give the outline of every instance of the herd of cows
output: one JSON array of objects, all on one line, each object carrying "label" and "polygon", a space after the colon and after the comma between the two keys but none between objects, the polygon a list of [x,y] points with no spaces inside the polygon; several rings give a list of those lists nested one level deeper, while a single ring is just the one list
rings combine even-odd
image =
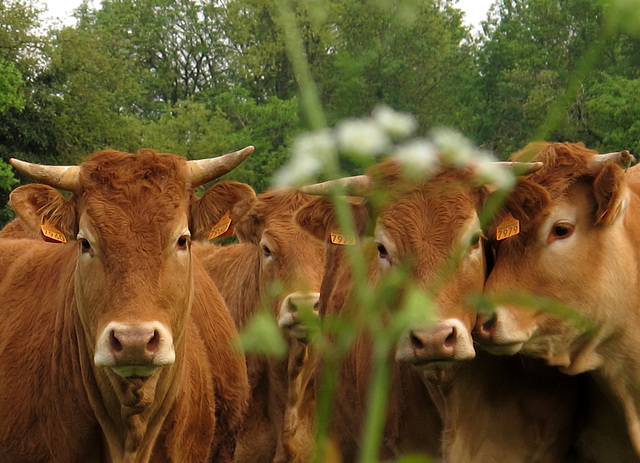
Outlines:
[{"label": "herd of cows", "polygon": [[[9,201],[18,218],[0,230],[0,462],[224,462],[257,463],[313,461],[318,381],[325,365],[310,339],[304,317],[362,319],[362,299],[350,259],[354,252],[362,257],[371,289],[399,265],[406,270],[404,286],[430,291],[435,312],[400,335],[391,359],[391,383],[379,458],[388,462],[408,453],[446,462],[640,462],[640,195],[640,167],[627,168],[634,158],[626,151],[601,155],[576,143],[534,143],[495,169],[512,168],[520,173],[515,188],[488,223],[482,209],[492,197],[492,186],[481,184],[474,169],[446,167],[425,179],[404,176],[405,168],[393,157],[378,163],[361,176],[339,181],[355,228],[347,238],[341,231],[330,184],[271,190],[256,196],[252,188],[237,182],[217,182],[198,198],[193,190],[231,171],[253,151],[252,147],[212,159],[193,161],[144,149],[134,155],[110,150],[95,153],[79,166],[43,166],[12,160],[12,166],[38,182],[15,188]],[[363,329],[340,362],[329,428],[334,461],[355,462],[360,453],[375,346],[371,334]],[[288,344],[287,358],[241,353],[233,346],[238,334],[263,305],[269,304]],[[384,302],[389,318],[406,306],[408,290]],[[492,312],[479,312],[471,297],[479,295],[494,302]],[[222,246],[208,241],[235,233],[239,243]]]}]

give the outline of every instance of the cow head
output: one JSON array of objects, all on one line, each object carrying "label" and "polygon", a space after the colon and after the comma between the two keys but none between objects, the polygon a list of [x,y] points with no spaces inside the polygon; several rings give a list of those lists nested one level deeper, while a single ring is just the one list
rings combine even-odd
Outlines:
[{"label": "cow head", "polygon": [[[405,266],[409,268],[409,278],[403,283],[430,292],[435,303],[435,312],[431,319],[424,318],[399,339],[395,359],[421,367],[436,368],[448,365],[455,361],[471,359],[475,354],[470,333],[475,321],[475,312],[467,305],[467,299],[472,293],[481,291],[485,276],[484,261],[478,212],[487,193],[476,181],[472,172],[448,169],[426,181],[408,181],[401,165],[392,159],[373,167],[366,176],[361,176],[348,183],[340,181],[347,194],[366,193],[366,203],[350,201],[356,229],[355,236],[346,239],[359,241],[365,232],[368,215],[375,217],[374,239],[363,241],[360,248],[370,266],[370,280],[376,281],[396,267]],[[331,241],[332,233],[337,227],[332,200],[321,198],[297,213],[297,219],[301,227],[325,241]],[[329,249],[321,296],[321,310],[336,310],[329,301],[344,299],[336,274],[345,272],[341,267],[345,260],[329,257]],[[392,312],[405,302],[402,297],[390,302]],[[306,190],[322,192],[332,185],[324,184]],[[422,307],[425,313],[429,313],[428,307]]]},{"label": "cow head", "polygon": [[320,284],[322,279],[323,257],[322,242],[303,232],[295,224],[293,218],[295,211],[309,202],[310,196],[294,189],[282,188],[260,194],[250,211],[237,223],[236,232],[240,242],[248,243],[260,249],[260,280],[261,294],[269,294],[274,303],[279,326],[292,337],[302,340],[307,339],[307,331],[301,318],[301,311],[316,315]]},{"label": "cow head", "polygon": [[[80,166],[64,167],[40,166],[12,160],[13,166],[44,184],[25,185],[12,191],[10,203],[21,219],[34,231],[56,238],[76,248],[75,299],[86,346],[96,376],[106,375],[121,405],[146,405],[154,396],[159,376],[170,370],[183,353],[183,338],[188,323],[194,289],[190,243],[192,238],[206,235],[212,224],[235,205],[237,215],[246,212],[256,195],[250,187],[236,183],[220,183],[211,188],[199,199],[193,195],[194,188],[231,170],[253,152],[253,146],[221,157],[191,162],[178,156],[143,149],[135,155],[109,150],[96,153]],[[53,187],[73,192],[68,200]]]},{"label": "cow head", "polygon": [[[599,155],[580,144],[550,143],[531,145],[513,157],[527,156],[544,162],[544,168],[519,183],[488,233],[495,251],[495,263],[485,287],[486,293],[507,300],[504,294],[520,293],[513,301],[522,300],[523,295],[535,295],[533,305],[520,302],[500,303],[493,314],[479,317],[474,338],[493,352],[510,354],[520,352],[546,359],[550,364],[564,367],[568,372],[577,373],[598,367],[601,361],[596,349],[601,340],[608,337],[625,323],[623,314],[629,305],[629,289],[636,285],[634,248],[625,232],[626,212],[629,201],[629,191],[622,166],[633,160],[628,152]],[[498,241],[496,229],[507,214],[520,222],[520,234]],[[560,301],[564,306],[555,307],[546,301]]]}]

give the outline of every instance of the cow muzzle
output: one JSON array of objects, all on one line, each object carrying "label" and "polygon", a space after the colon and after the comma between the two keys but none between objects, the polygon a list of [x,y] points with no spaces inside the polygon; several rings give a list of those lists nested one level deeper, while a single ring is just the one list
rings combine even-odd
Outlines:
[{"label": "cow muzzle", "polygon": [[305,323],[305,312],[307,317],[311,316],[315,317],[319,316],[319,292],[295,292],[287,296],[281,304],[278,316],[278,324],[291,338],[306,341],[309,335],[308,328]]},{"label": "cow muzzle", "polygon": [[484,350],[495,355],[513,355],[521,351],[522,347],[531,337],[535,330],[534,325],[530,326],[529,319],[531,314],[504,306],[497,306],[493,314],[479,314],[476,323],[473,334],[474,339]]},{"label": "cow muzzle", "polygon": [[440,322],[433,327],[426,329],[414,329],[402,336],[398,344],[395,357],[397,361],[409,363],[418,368],[444,368],[456,362],[470,360],[476,357],[472,339],[468,329],[458,319],[449,319]]},{"label": "cow muzzle", "polygon": [[175,360],[175,352],[171,333],[164,325],[158,322],[153,322],[134,324],[127,324],[111,322],[104,329],[98,339],[94,357],[95,366],[111,368],[115,373],[124,378],[137,377],[148,377],[160,366],[172,364]]}]

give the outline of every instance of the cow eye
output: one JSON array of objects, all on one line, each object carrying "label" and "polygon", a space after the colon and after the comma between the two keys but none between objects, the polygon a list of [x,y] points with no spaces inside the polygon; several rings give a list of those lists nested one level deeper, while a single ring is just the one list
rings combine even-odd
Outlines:
[{"label": "cow eye", "polygon": [[93,255],[93,251],[90,243],[87,239],[83,238],[80,239],[81,252],[85,254],[88,254]]},{"label": "cow eye", "polygon": [[388,255],[388,251],[384,245],[380,243],[379,242],[377,248],[379,256],[379,257],[384,258],[388,258],[389,254]]},{"label": "cow eye", "polygon": [[189,237],[188,235],[184,235],[180,237],[179,237],[177,241],[176,242],[176,250],[181,251],[185,251],[188,249],[189,241]]},{"label": "cow eye", "polygon": [[471,248],[476,249],[478,248],[481,242],[481,239],[485,237],[484,236],[483,234],[479,232],[480,233],[476,233],[471,237],[470,244]]},{"label": "cow eye", "polygon": [[549,243],[553,241],[567,238],[572,235],[575,228],[573,224],[566,222],[557,222],[552,228],[548,240]]},{"label": "cow eye", "polygon": [[269,247],[265,245],[262,245],[262,250],[264,257],[268,258],[271,257],[272,257],[272,253]]}]

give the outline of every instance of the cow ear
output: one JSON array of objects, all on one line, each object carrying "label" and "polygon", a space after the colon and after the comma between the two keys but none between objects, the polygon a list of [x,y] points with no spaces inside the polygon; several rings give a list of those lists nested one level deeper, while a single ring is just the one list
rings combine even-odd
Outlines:
[{"label": "cow ear", "polygon": [[209,188],[201,198],[193,200],[190,209],[191,222],[190,227],[193,240],[206,240],[231,234],[235,226],[239,221],[250,209],[256,198],[254,190],[248,185],[239,182],[225,181],[216,184]]},{"label": "cow ear", "polygon": [[236,228],[236,233],[240,242],[251,243],[257,245],[260,243],[265,226],[264,220],[257,214],[250,210],[239,222]]},{"label": "cow ear", "polygon": [[625,174],[624,170],[617,164],[606,164],[596,177],[593,186],[593,190],[597,205],[597,210],[595,220],[596,224],[610,225],[619,217],[622,215],[627,206],[629,193],[626,187]]},{"label": "cow ear", "polygon": [[11,192],[9,204],[29,230],[41,237],[44,241],[65,242],[76,239],[77,229],[75,209],[72,203],[66,200],[62,194],[50,186],[35,183],[21,186]]},{"label": "cow ear", "polygon": [[515,188],[508,197],[504,205],[504,209],[512,213],[515,218],[524,221],[532,219],[545,209],[551,200],[547,191],[541,186],[536,183],[525,178],[520,178]]},{"label": "cow ear", "polygon": [[[330,198],[322,197],[318,197],[308,202],[295,213],[294,220],[299,227],[304,231],[317,238],[325,242],[329,241],[332,231],[337,229],[338,223],[334,210],[334,203]],[[360,198],[348,198],[356,230],[356,235],[363,237],[369,218],[369,213],[367,203]]]}]

